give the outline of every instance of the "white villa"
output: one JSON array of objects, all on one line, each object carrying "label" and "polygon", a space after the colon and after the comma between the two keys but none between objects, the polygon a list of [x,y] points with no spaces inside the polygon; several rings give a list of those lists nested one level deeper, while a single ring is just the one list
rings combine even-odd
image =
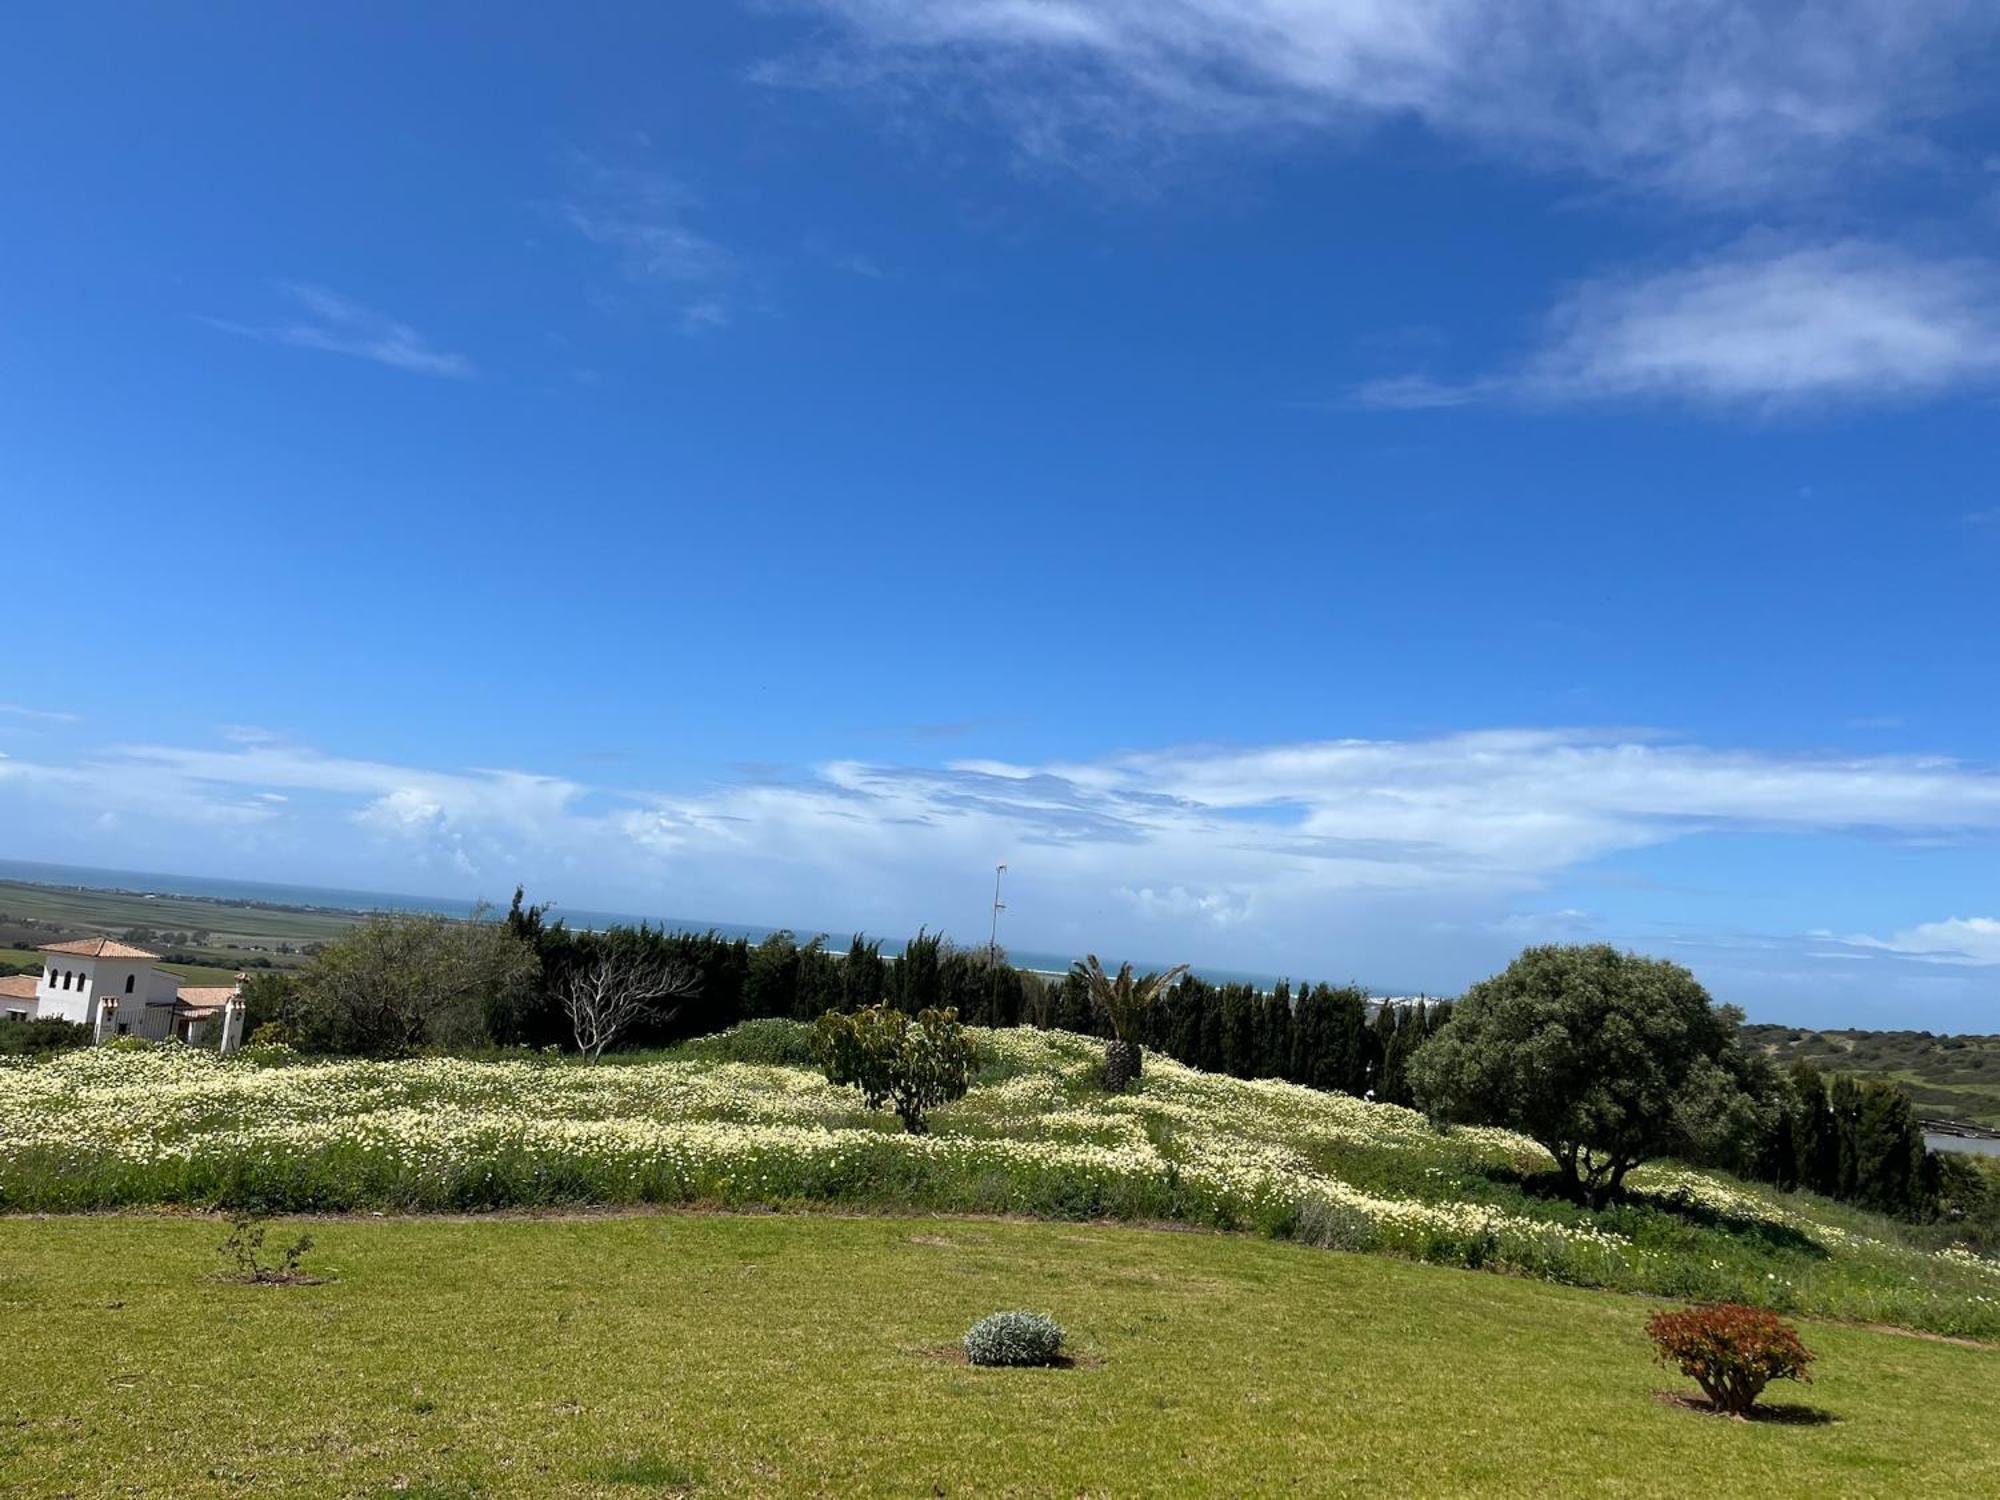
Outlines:
[{"label": "white villa", "polygon": [[40,946],[45,965],[42,974],[0,977],[0,1022],[53,1018],[91,1025],[97,1041],[123,1035],[217,1045],[227,1053],[240,1045],[244,1009],[240,994],[243,976],[232,986],[182,986],[175,974],[155,968],[160,955],[104,936]]}]

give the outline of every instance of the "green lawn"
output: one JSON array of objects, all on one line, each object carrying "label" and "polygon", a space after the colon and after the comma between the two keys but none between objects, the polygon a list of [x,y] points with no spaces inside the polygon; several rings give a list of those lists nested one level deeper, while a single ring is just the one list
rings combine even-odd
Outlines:
[{"label": "green lawn", "polygon": [[[2000,1494],[2000,1350],[1807,1322],[1822,1378],[1773,1392],[1833,1417],[1826,1425],[1738,1424],[1658,1404],[1653,1392],[1686,1384],[1649,1363],[1640,1299],[1225,1235],[978,1220],[669,1215],[571,1219],[316,1221],[310,1265],[332,1278],[318,1287],[254,1287],[210,1280],[223,1227],[208,1218],[0,1219],[0,1337],[9,1354],[0,1392],[0,1491],[19,1496],[101,1495],[1164,1494]],[[978,1315],[1013,1305],[1049,1311],[1070,1329],[1081,1365],[1062,1371],[976,1371],[940,1356]]]}]

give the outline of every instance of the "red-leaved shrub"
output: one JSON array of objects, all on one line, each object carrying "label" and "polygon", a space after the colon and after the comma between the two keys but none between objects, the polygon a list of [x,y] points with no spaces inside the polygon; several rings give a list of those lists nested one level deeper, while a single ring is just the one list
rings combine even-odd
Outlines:
[{"label": "red-leaved shrub", "polygon": [[1771,1379],[1811,1380],[1807,1368],[1814,1357],[1800,1341],[1797,1330],[1766,1310],[1731,1304],[1715,1304],[1652,1314],[1646,1330],[1656,1345],[1660,1362],[1694,1379],[1717,1409],[1734,1414],[1747,1414]]}]

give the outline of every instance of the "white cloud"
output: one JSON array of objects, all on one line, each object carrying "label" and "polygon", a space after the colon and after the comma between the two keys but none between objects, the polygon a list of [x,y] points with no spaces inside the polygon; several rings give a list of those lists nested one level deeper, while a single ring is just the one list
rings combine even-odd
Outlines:
[{"label": "white cloud", "polygon": [[211,318],[203,320],[224,331],[286,345],[356,357],[410,373],[457,378],[469,377],[475,372],[472,362],[464,355],[436,350],[413,327],[368,309],[323,287],[294,282],[283,289],[303,316],[292,321],[268,325],[250,325]]},{"label": "white cloud", "polygon": [[1000,112],[1027,151],[1057,157],[1161,137],[1339,130],[1414,119],[1439,135],[1535,165],[1583,171],[1622,184],[1643,181],[1697,197],[1794,190],[1864,157],[1906,161],[1924,152],[1919,132],[1982,77],[1976,58],[1996,29],[1991,9],[1954,0],[1662,0],[1654,5],[1597,0],[952,0],[794,0],[842,21],[850,50],[769,70],[775,78],[892,85],[915,73],[928,86],[919,97],[935,109],[942,87],[971,92]]},{"label": "white cloud", "polygon": [[1412,375],[1371,382],[1355,392],[1361,405],[1408,409],[1496,399],[1564,403],[1645,399],[1771,409],[1823,403],[1891,402],[1926,397],[2000,379],[2000,266],[1973,258],[1924,258],[1888,245],[1856,240],[1790,248],[1754,238],[1713,257],[1657,274],[1608,277],[1581,285],[1550,314],[1542,347],[1516,369],[1453,386]]},{"label": "white cloud", "polygon": [[1927,963],[1974,967],[2000,965],[2000,919],[1985,917],[1941,919],[1904,929],[1883,940],[1861,934],[1842,939],[1849,947],[1903,956]]},{"label": "white cloud", "polygon": [[39,723],[74,723],[79,721],[80,716],[72,712],[49,710],[11,703],[0,703],[0,716]]},{"label": "white cloud", "polygon": [[1767,253],[1735,253],[1658,276],[1606,281],[1584,287],[1552,318],[1553,338],[1521,378],[1525,389],[1559,399],[1661,396],[1694,400],[1894,399],[1927,394],[2000,374],[2000,272],[1989,262],[1967,259],[1922,259],[1885,246],[1850,241],[1828,246]]}]

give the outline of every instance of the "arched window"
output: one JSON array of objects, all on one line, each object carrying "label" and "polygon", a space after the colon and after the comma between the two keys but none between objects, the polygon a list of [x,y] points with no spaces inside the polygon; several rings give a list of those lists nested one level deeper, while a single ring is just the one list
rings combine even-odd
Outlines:
[{"label": "arched window", "polygon": [[73,976],[71,971],[64,971],[62,986],[64,990],[70,989]]},{"label": "arched window", "polygon": [[52,964],[48,966],[46,974],[46,982],[52,988],[56,987],[57,981],[57,973]]},{"label": "arched window", "polygon": [[128,995],[133,994],[136,978],[136,974],[128,974],[125,984],[124,993]]}]

